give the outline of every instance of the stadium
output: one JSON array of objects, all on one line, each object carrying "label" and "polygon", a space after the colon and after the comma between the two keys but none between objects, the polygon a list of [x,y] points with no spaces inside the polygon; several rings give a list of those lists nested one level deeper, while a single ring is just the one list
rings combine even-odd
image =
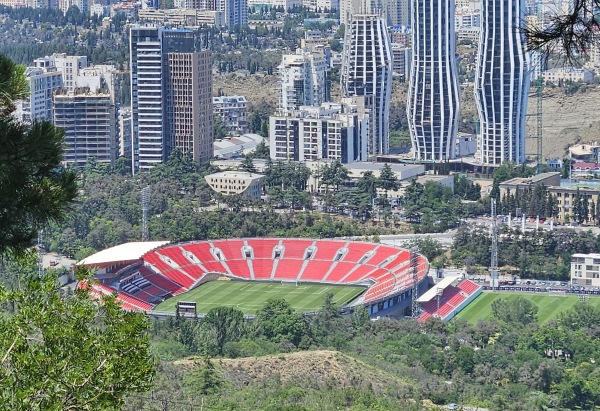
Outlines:
[{"label": "stadium", "polygon": [[177,309],[193,307],[193,313],[200,315],[217,306],[230,306],[239,308],[251,317],[269,298],[284,298],[299,312],[311,312],[319,309],[326,294],[332,293],[336,304],[343,308],[361,305],[367,308],[371,315],[394,314],[410,314],[413,287],[416,279],[419,296],[428,288],[427,274],[430,266],[425,256],[404,249],[382,244],[345,240],[270,238],[252,238],[248,239],[229,239],[172,244],[164,241],[126,243],[97,253],[82,260],[77,265],[93,268],[96,272],[90,284],[94,296],[116,293],[124,309],[148,312],[152,316],[174,315]]}]

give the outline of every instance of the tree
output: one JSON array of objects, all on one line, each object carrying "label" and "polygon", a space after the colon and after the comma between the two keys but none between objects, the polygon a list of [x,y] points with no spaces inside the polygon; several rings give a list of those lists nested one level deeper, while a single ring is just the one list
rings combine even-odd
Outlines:
[{"label": "tree", "polygon": [[254,165],[252,157],[248,156],[245,156],[240,165],[240,169],[244,171],[252,173],[256,173],[257,171],[255,166]]},{"label": "tree", "polygon": [[297,346],[307,330],[307,325],[304,319],[297,315],[287,301],[281,298],[279,299],[270,299],[265,304],[257,313],[256,318],[257,324],[261,334],[269,340],[276,342],[288,341]]},{"label": "tree", "polygon": [[388,191],[392,190],[397,190],[400,185],[396,175],[391,169],[390,165],[387,163],[385,163],[380,172],[380,176],[377,180],[377,186],[385,191],[385,198],[387,199],[388,195]]},{"label": "tree", "polygon": [[103,295],[97,302],[92,299],[89,287],[78,288],[70,295],[63,295],[56,287],[56,278],[48,275],[40,279],[32,279],[21,289],[9,292],[0,287],[0,304],[14,307],[10,315],[0,316],[0,403],[14,410],[119,410],[127,393],[148,390],[153,380],[155,367],[147,333],[149,323],[146,315],[122,310],[114,295]]},{"label": "tree", "polygon": [[572,60],[575,56],[583,51],[588,50],[590,45],[596,39],[597,33],[600,28],[600,21],[598,17],[597,11],[600,6],[600,0],[574,0],[569,8],[569,12],[565,14],[559,13],[549,18],[549,24],[543,26],[532,23],[525,28],[528,44],[531,49],[541,49],[547,51],[557,50],[565,56],[567,60]]},{"label": "tree", "polygon": [[225,124],[220,117],[215,117],[213,122],[213,126],[214,136],[215,140],[220,140],[228,136],[229,133]]},{"label": "tree", "polygon": [[203,322],[205,324],[213,327],[217,337],[216,340],[218,352],[219,354],[223,354],[223,348],[228,341],[235,341],[239,339],[243,332],[244,322],[244,317],[241,311],[231,307],[218,307],[209,310]]},{"label": "tree", "polygon": [[425,237],[416,237],[412,240],[406,245],[409,249],[413,247],[417,248],[418,252],[422,254],[431,262],[437,257],[443,254],[443,250],[442,245],[439,241],[427,236]]},{"label": "tree", "polygon": [[0,224],[0,254],[10,251],[21,251],[30,246],[39,229],[51,222],[60,220],[77,194],[75,173],[64,169],[61,165],[63,150],[63,132],[48,122],[34,123],[31,127],[16,121],[11,115],[15,108],[14,102],[25,95],[27,86],[23,76],[23,70],[5,57],[0,55],[0,148]]}]

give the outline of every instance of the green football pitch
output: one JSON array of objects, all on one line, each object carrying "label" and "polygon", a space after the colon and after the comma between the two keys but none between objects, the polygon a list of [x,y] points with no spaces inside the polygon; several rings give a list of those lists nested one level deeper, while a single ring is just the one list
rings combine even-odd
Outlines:
[{"label": "green football pitch", "polygon": [[[569,309],[579,302],[579,297],[575,295],[566,295],[532,294],[522,293],[500,292],[484,292],[458,314],[456,318],[475,324],[480,320],[488,319],[492,317],[492,310],[491,305],[494,300],[501,298],[513,300],[519,296],[530,300],[538,306],[538,322],[542,324],[557,318],[558,314]],[[588,303],[600,308],[600,297],[596,297],[588,296]]]},{"label": "green football pitch", "polygon": [[364,291],[365,287],[322,285],[295,283],[266,282],[226,281],[211,281],[192,290],[167,299],[155,307],[153,311],[175,312],[178,301],[196,302],[197,313],[207,313],[210,309],[223,306],[236,308],[248,315],[253,315],[270,299],[284,298],[297,312],[309,312],[316,311],[322,306],[325,295],[329,293],[334,294],[334,304],[343,305],[353,300]]}]

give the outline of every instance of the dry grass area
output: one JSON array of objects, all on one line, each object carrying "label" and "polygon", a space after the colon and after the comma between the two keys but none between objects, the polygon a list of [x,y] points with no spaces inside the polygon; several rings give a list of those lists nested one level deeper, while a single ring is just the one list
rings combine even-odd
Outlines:
[{"label": "dry grass area", "polygon": [[[215,366],[221,370],[223,376],[237,387],[243,387],[252,382],[262,381],[275,378],[283,384],[293,383],[313,387],[319,387],[330,384],[340,387],[360,386],[364,384],[370,384],[376,392],[383,390],[394,383],[401,384],[403,382],[392,375],[339,352],[324,350],[320,351],[308,351],[248,358],[212,360]],[[193,363],[193,358],[176,362],[182,365],[189,365]]]},{"label": "dry grass area", "polygon": [[248,102],[255,106],[262,101],[266,101],[276,107],[278,103],[278,79],[276,75],[269,75],[262,73],[251,75],[240,72],[223,74],[213,73],[213,95],[218,96],[220,91],[224,95],[240,95],[245,96]]},{"label": "dry grass area", "polygon": [[[600,86],[588,86],[585,92],[579,92],[573,95],[566,96],[563,89],[545,87],[543,93],[542,113],[543,147],[543,158],[566,157],[568,147],[573,144],[600,141],[600,90]],[[536,117],[528,117],[526,127],[528,136],[536,136],[537,121]],[[537,113],[537,98],[533,93],[529,99],[528,113],[533,114]],[[536,140],[531,138],[527,140],[527,153],[532,153],[536,151]]]}]

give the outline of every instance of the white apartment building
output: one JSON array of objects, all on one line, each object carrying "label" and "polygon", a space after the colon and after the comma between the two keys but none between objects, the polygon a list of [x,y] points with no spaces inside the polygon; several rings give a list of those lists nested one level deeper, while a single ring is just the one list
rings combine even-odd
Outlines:
[{"label": "white apartment building", "polygon": [[593,80],[594,76],[594,72],[592,70],[576,68],[572,67],[560,67],[551,69],[542,72],[542,75],[545,82],[549,82],[557,85],[561,82],[570,82],[589,83]]},{"label": "white apartment building", "polygon": [[413,52],[407,108],[407,114],[412,146],[413,158],[417,160],[432,161],[445,161],[455,157],[454,145],[457,135],[460,95],[455,43],[454,0],[429,1],[425,0],[417,0],[413,3],[412,18],[412,42]]},{"label": "white apartment building", "polygon": [[571,284],[574,285],[589,287],[600,287],[600,254],[573,254],[571,260]]},{"label": "white apartment building", "polygon": [[318,107],[302,107],[296,111],[270,117],[269,137],[270,145],[270,156],[274,160],[315,161],[322,159],[339,160],[344,163],[348,163],[366,159],[367,143],[369,127],[369,115],[361,114],[357,106],[335,103],[326,103]]},{"label": "white apartment building", "polygon": [[226,196],[233,195],[242,195],[249,196],[253,198],[260,198],[262,191],[262,181],[265,176],[260,174],[240,171],[225,171],[205,176],[205,180],[213,190]]},{"label": "white apartment building", "polygon": [[293,111],[298,109],[302,106],[316,106],[328,101],[327,75],[328,69],[325,57],[323,53],[316,50],[298,49],[295,54],[283,54],[281,63],[278,67],[279,79],[279,110],[285,112]]},{"label": "white apartment building", "polygon": [[393,75],[400,77],[404,81],[407,79],[410,73],[410,69],[412,60],[412,47],[407,47],[397,43],[392,43],[393,63]]},{"label": "white apartment building", "polygon": [[520,25],[524,22],[525,0],[487,0],[482,3],[482,23],[475,80],[475,98],[479,114],[481,138],[479,150],[480,159],[484,164],[499,165],[509,161],[519,164],[525,162],[525,130],[528,96],[530,85],[530,55],[526,50],[526,37]]},{"label": "white apartment building", "polygon": [[18,119],[26,123],[30,123],[34,121],[53,121],[53,115],[52,97],[55,90],[63,87],[62,74],[53,66],[43,68],[39,67],[28,67],[25,72],[26,79],[29,85],[29,95],[24,99],[19,102],[18,101],[16,115]]},{"label": "white apartment building", "polygon": [[218,97],[213,97],[213,113],[215,118],[220,118],[223,123],[229,132],[235,132],[240,134],[245,132],[247,128],[247,102],[245,96],[220,96]]},{"label": "white apartment building", "polygon": [[313,11],[321,12],[328,11],[339,10],[340,6],[340,0],[303,0],[302,5]]},{"label": "white apartment building", "polygon": [[164,158],[163,148],[165,148],[163,115],[164,107],[163,71],[162,58],[162,28],[141,26],[133,26],[130,32],[131,95],[132,109],[132,168],[133,172],[148,170],[155,165],[162,163]]},{"label": "white apartment building", "polygon": [[346,98],[357,96],[373,96],[373,110],[371,132],[368,140],[367,149],[368,157],[389,153],[389,114],[392,82],[393,60],[391,43],[385,20],[377,14],[354,14],[351,23],[346,29],[340,79],[342,96]]},{"label": "white apartment building", "polygon": [[88,60],[87,56],[70,56],[64,53],[55,53],[50,56],[36,59],[33,64],[36,67],[45,68],[54,67],[61,73],[63,81],[63,87],[72,92],[78,85],[77,83],[80,70],[84,68],[88,67]]}]

